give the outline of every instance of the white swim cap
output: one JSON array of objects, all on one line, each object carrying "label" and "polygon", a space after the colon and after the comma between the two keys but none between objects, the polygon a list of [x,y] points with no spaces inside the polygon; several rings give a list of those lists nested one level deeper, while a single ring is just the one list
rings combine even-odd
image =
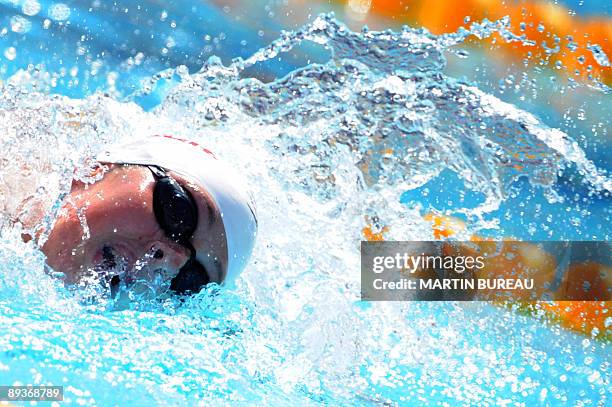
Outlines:
[{"label": "white swim cap", "polygon": [[224,282],[232,282],[245,267],[253,249],[257,227],[257,218],[253,201],[244,181],[236,172],[216,158],[212,152],[192,141],[166,135],[161,136],[157,135],[125,144],[114,146],[98,155],[97,160],[104,163],[154,165],[170,170],[194,180],[207,189],[213,198],[221,214],[227,245],[228,264]]}]

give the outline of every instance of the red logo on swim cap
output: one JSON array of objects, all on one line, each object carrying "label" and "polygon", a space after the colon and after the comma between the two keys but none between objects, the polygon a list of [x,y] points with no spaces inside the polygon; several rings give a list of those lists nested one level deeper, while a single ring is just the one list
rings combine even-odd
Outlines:
[{"label": "red logo on swim cap", "polygon": [[155,135],[152,137],[163,137],[165,138],[183,142],[200,149],[204,152],[212,156],[213,158],[217,159],[213,152],[203,147],[197,143],[191,140],[175,137],[177,136],[169,135]]}]

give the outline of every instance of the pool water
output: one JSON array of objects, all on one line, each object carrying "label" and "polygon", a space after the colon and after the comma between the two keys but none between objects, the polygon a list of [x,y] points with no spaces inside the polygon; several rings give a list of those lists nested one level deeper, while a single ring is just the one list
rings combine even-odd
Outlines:
[{"label": "pool water", "polygon": [[[539,316],[529,316],[486,303],[367,303],[360,301],[359,248],[364,226],[387,227],[386,240],[431,240],[434,232],[422,215],[433,210],[463,219],[467,225],[466,234],[542,239],[609,240],[611,179],[608,168],[595,163],[569,134],[544,124],[538,117],[446,72],[448,54],[470,37],[498,33],[508,41],[524,41],[508,31],[504,22],[475,22],[470,29],[438,37],[409,27],[399,31],[352,31],[332,15],[321,15],[296,31],[284,33],[268,45],[232,62],[213,57],[203,59],[197,69],[173,65],[172,58],[150,61],[142,69],[126,51],[134,66],[117,72],[112,61],[101,59],[97,69],[105,75],[92,75],[91,61],[74,75],[55,75],[55,66],[7,71],[0,101],[3,175],[20,162],[28,162],[43,177],[37,193],[61,195],[69,189],[74,169],[92,164],[87,158],[107,144],[149,133],[167,133],[187,136],[204,144],[246,174],[257,200],[260,230],[252,262],[233,288],[213,286],[186,300],[134,300],[127,309],[118,309],[108,296],[69,291],[52,275],[44,272],[44,257],[32,243],[21,243],[19,228],[3,227],[0,242],[0,384],[49,384],[65,386],[65,401],[90,405],[232,405],[240,403],[282,405],[459,405],[608,405],[610,397],[610,342],[563,329]],[[279,67],[274,78],[265,81],[255,68],[306,44],[317,49],[318,63]],[[30,35],[15,50],[17,56],[32,53],[42,11],[31,17]],[[584,86],[579,89],[609,102],[606,86]],[[79,21],[79,8],[70,8],[75,25],[91,30],[93,16]],[[68,39],[58,45],[58,53],[75,45]],[[601,117],[602,127],[609,126],[608,117]],[[151,79],[149,69],[161,72]],[[60,19],[68,12],[59,6]]]}]

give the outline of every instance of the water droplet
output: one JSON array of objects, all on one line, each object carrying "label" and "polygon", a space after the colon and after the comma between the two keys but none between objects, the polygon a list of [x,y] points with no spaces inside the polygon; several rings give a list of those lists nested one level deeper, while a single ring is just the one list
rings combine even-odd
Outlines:
[{"label": "water droplet", "polygon": [[41,9],[41,6],[38,0],[25,0],[24,5],[23,3],[22,10],[23,14],[30,16],[33,16],[39,13]]},{"label": "water droplet", "polygon": [[9,47],[5,49],[4,54],[5,58],[12,61],[13,60],[16,58],[16,51],[15,47]]},{"label": "water droplet", "polygon": [[15,15],[17,16],[13,16],[10,20],[10,23],[11,31],[22,34],[27,32],[31,29],[31,25],[32,25],[30,21],[24,17],[20,15]]},{"label": "water droplet", "polygon": [[605,67],[609,67],[610,63],[607,55],[606,54],[598,44],[588,45],[587,47],[592,53],[594,57],[598,64]]},{"label": "water droplet", "polygon": [[368,13],[370,9],[372,4],[372,0],[349,0],[347,6],[350,11],[357,14],[361,14],[364,15]]},{"label": "water droplet", "polygon": [[54,3],[50,8],[48,13],[50,18],[57,21],[65,21],[70,17],[71,11],[70,7],[63,3]]},{"label": "water droplet", "polygon": [[599,371],[595,370],[593,370],[593,372],[589,375],[587,379],[589,383],[593,383],[597,381],[601,378],[601,375]]}]

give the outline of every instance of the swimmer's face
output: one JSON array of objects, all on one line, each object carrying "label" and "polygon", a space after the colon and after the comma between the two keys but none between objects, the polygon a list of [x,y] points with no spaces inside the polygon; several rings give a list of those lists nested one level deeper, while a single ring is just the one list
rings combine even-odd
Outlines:
[{"label": "swimmer's face", "polygon": [[[171,280],[190,257],[189,250],[168,238],[156,220],[153,210],[153,193],[156,181],[148,168],[140,166],[113,166],[104,175],[102,179],[92,184],[74,182],[43,249],[50,267],[65,274],[65,282],[71,285],[83,281],[85,276],[102,277],[115,283],[120,280],[126,284],[160,284],[167,288]],[[227,247],[225,241],[223,225],[218,209],[206,188],[172,172],[167,173],[191,193],[198,207],[198,225],[191,242],[196,250],[198,259],[206,269],[211,281],[220,282],[225,272],[227,261]]]}]

